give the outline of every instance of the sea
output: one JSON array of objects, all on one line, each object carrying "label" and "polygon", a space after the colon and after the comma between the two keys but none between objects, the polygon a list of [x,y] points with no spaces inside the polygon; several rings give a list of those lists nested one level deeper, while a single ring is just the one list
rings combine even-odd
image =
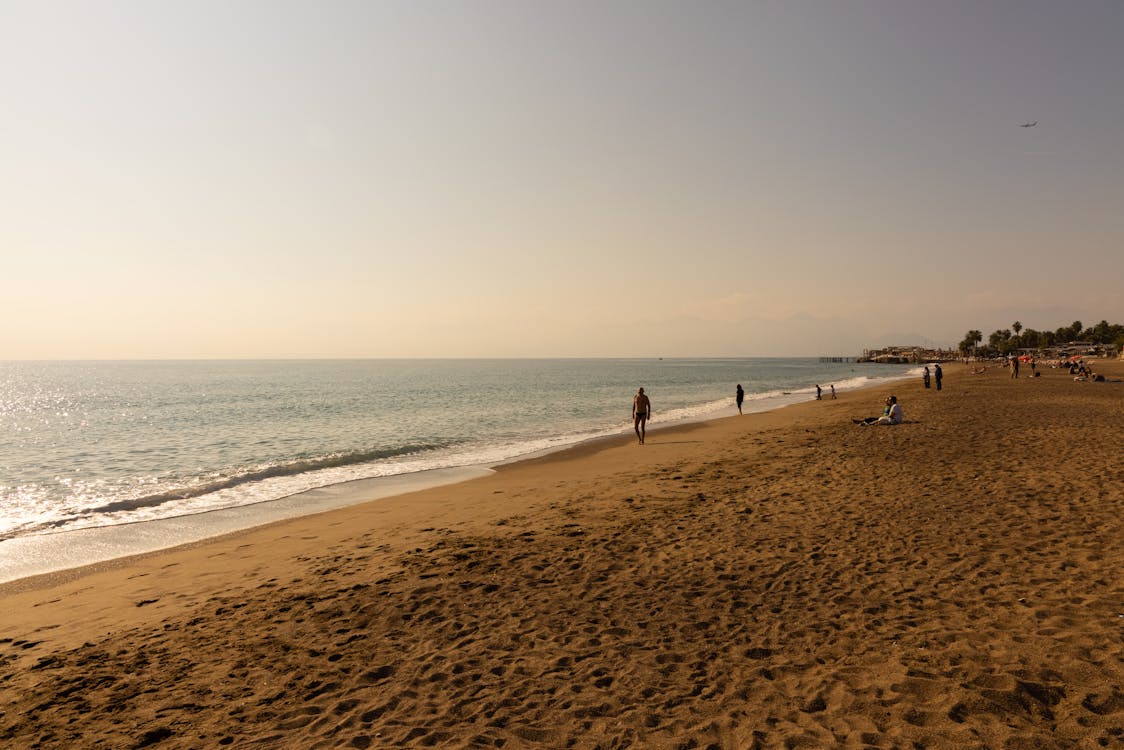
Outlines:
[{"label": "sea", "polygon": [[0,581],[173,545],[253,525],[479,475],[499,464],[631,431],[631,397],[643,386],[653,402],[652,432],[664,425],[735,415],[734,389],[740,383],[746,391],[745,411],[767,411],[814,398],[816,385],[841,391],[910,376],[915,367],[798,358],[668,359],[567,359],[207,361],[0,361]]}]

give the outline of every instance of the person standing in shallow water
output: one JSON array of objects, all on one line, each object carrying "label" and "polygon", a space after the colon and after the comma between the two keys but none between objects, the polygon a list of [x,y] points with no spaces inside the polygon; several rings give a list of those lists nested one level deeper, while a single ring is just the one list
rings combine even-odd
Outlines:
[{"label": "person standing in shallow water", "polygon": [[744,398],[744,391],[740,383],[736,387],[736,402],[738,410],[740,415],[743,413],[742,409]]},{"label": "person standing in shallow water", "polygon": [[651,415],[651,403],[649,398],[645,393],[642,386],[634,397],[632,411],[634,422],[634,428],[640,444],[644,444],[645,440],[646,424]]}]

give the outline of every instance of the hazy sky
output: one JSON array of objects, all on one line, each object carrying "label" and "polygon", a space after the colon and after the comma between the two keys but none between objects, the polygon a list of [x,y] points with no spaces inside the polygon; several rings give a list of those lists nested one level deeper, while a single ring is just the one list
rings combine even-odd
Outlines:
[{"label": "hazy sky", "polygon": [[1124,321],[1124,1],[979,1],[512,2],[41,1],[0,0],[0,358],[845,355],[886,342],[955,345],[970,327],[989,333],[1018,319],[1028,328]]}]

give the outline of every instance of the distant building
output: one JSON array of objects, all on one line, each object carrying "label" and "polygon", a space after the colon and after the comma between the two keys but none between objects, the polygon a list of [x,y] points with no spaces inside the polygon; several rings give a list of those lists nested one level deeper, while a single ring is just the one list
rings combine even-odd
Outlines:
[{"label": "distant building", "polygon": [[936,349],[914,346],[892,346],[878,349],[865,349],[857,361],[888,364],[920,364],[928,362],[942,362],[955,360],[960,357],[955,350],[947,349]]}]

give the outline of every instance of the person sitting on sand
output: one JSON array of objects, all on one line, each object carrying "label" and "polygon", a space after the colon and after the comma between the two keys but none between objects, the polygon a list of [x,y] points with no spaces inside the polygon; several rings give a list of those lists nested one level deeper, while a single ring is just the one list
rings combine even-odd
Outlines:
[{"label": "person sitting on sand", "polygon": [[885,424],[889,425],[900,424],[904,418],[902,407],[898,403],[896,397],[892,395],[885,402],[886,406],[882,415],[878,417],[869,417],[861,419],[852,419],[852,422],[863,426],[873,424]]},{"label": "person sitting on sand", "polygon": [[[868,418],[856,419],[852,419],[852,423],[863,425],[868,424],[872,424],[878,421],[882,417],[866,417]],[[884,409],[882,416],[888,418],[892,404],[890,398],[886,398]]]},{"label": "person sitting on sand", "polygon": [[903,422],[904,418],[903,409],[893,394],[890,398],[891,404],[889,415],[880,418],[879,424],[899,424]]},{"label": "person sitting on sand", "polygon": [[634,397],[632,410],[634,422],[634,428],[640,444],[645,444],[646,421],[651,417],[651,404],[649,398],[645,393],[642,386]]}]

